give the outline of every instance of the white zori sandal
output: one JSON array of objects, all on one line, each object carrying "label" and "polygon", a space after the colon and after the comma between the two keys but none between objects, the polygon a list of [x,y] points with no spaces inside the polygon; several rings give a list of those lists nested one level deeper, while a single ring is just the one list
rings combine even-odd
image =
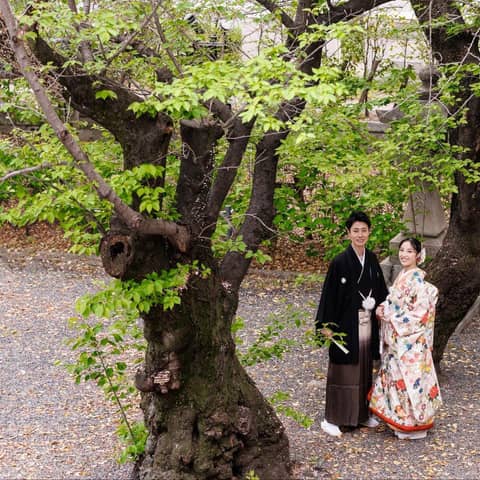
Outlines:
[{"label": "white zori sandal", "polygon": [[400,439],[413,440],[426,438],[427,434],[427,430],[419,430],[421,431],[404,432],[396,431],[394,432],[396,436]]},{"label": "white zori sandal", "polygon": [[342,436],[342,433],[338,426],[334,424],[330,423],[326,420],[321,421],[321,429],[329,435],[338,437]]}]

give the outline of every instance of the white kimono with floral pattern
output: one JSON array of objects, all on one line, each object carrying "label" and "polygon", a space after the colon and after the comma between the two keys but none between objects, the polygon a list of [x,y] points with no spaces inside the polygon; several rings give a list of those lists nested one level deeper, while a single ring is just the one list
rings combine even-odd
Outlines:
[{"label": "white kimono with floral pattern", "polygon": [[399,274],[390,290],[384,305],[385,318],[381,326],[381,344],[383,348],[381,359],[381,366],[370,396],[370,410],[394,428],[403,431],[425,430],[432,427],[435,413],[442,402],[437,378],[432,357],[434,317],[438,293],[437,288],[424,280],[425,271],[415,268]]}]

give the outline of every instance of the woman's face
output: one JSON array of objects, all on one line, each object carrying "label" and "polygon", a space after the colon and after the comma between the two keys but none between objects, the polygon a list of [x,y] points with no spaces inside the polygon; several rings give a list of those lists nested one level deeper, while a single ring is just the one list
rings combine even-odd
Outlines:
[{"label": "woman's face", "polygon": [[363,222],[357,221],[352,224],[352,226],[348,232],[348,236],[354,248],[361,251],[365,246],[369,238],[370,230],[367,224]]},{"label": "woman's face", "polygon": [[404,269],[408,269],[416,267],[417,263],[417,256],[418,254],[413,246],[410,241],[406,241],[401,244],[399,251],[399,259],[401,264]]}]

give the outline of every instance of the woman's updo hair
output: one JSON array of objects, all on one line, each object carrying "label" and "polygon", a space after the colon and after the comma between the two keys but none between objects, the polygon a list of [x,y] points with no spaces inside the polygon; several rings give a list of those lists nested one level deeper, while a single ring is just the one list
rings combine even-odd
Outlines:
[{"label": "woman's updo hair", "polygon": [[410,243],[417,253],[418,254],[420,254],[422,249],[420,241],[415,238],[411,237],[410,237],[402,240],[399,245],[399,249],[401,248],[402,244],[408,241]]}]

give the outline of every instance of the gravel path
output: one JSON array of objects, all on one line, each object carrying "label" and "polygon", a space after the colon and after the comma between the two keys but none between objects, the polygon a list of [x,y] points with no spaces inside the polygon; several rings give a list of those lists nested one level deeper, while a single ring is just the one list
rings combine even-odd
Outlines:
[{"label": "gravel path", "polygon": [[[105,480],[128,478],[132,466],[116,464],[118,448],[115,431],[115,410],[93,383],[76,385],[64,369],[55,365],[56,359],[65,362],[73,359],[73,354],[63,341],[71,335],[66,325],[73,312],[73,301],[84,293],[95,288],[92,278],[105,278],[97,261],[69,256],[59,258],[0,250],[0,476],[0,480],[67,480],[78,478]],[[284,338],[295,339],[299,342],[282,360],[274,360],[248,369],[260,388],[268,397],[278,391],[288,392],[291,398],[286,404],[316,420],[308,430],[282,415],[290,440],[296,475],[299,480],[317,479],[476,479],[480,478],[480,433],[478,426],[480,407],[480,379],[478,371],[480,360],[480,318],[476,318],[465,332],[453,336],[449,344],[440,379],[445,403],[438,416],[436,426],[426,439],[413,442],[398,440],[382,425],[373,430],[362,428],[345,434],[339,439],[326,436],[318,427],[323,411],[326,363],[325,351],[313,348],[303,340],[303,333],[309,328],[318,297],[317,289],[296,288],[284,280],[258,277],[248,279],[242,292],[238,315],[244,319],[246,326],[239,333],[244,351],[266,324],[278,319],[300,318],[307,321],[301,328],[291,328],[282,334]]]},{"label": "gravel path", "polygon": [[67,319],[74,315],[73,300],[93,287],[87,275],[70,271],[60,271],[37,262],[25,262],[21,269],[4,269],[0,257],[0,349],[1,355],[0,386],[0,479],[24,479],[47,480],[83,478],[112,479],[128,478],[129,467],[118,465],[115,459],[116,439],[113,406],[104,400],[103,393],[92,383],[75,384],[72,378],[64,368],[55,365],[55,361],[69,362],[75,358],[64,341],[71,333],[67,326]]}]

